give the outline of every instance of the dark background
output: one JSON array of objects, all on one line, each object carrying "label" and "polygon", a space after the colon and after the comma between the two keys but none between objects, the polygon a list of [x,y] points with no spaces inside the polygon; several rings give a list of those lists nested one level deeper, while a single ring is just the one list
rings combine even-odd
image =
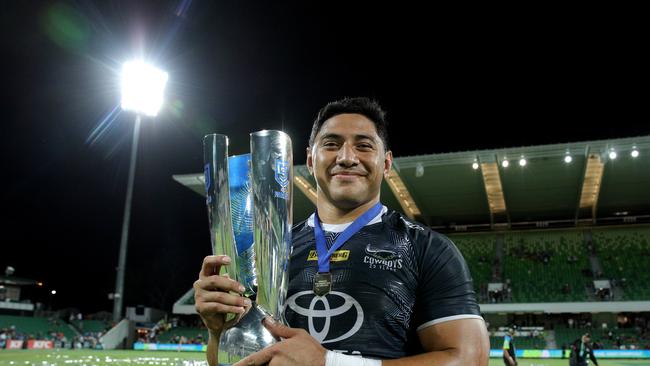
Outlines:
[{"label": "dark background", "polygon": [[650,133],[647,108],[648,61],[643,23],[634,19],[635,9],[545,9],[481,8],[431,9],[430,4],[325,2],[134,1],[76,2],[29,1],[9,2],[0,7],[2,71],[0,138],[1,179],[0,270],[13,265],[17,276],[43,281],[44,287],[31,289],[28,295],[55,308],[76,307],[86,313],[113,308],[107,296],[114,288],[134,115],[119,111],[119,72],[124,61],[141,55],[170,73],[165,105],[157,118],[143,118],[137,166],[127,265],[125,306],[141,304],[170,310],[174,301],[192,286],[203,257],[211,252],[204,199],[172,180],[171,175],[202,172],[202,135],[215,132],[231,136],[231,154],[248,151],[248,133],[262,129],[283,129],[293,138],[295,164],[304,164],[307,139],[315,113],[327,102],[347,96],[368,96],[377,99],[389,114],[391,146],[396,157],[423,154],[645,135]]}]

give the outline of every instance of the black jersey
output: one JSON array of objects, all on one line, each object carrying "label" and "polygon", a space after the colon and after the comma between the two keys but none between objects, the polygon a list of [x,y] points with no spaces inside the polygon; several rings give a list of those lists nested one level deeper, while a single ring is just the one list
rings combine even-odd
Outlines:
[{"label": "black jersey", "polygon": [[[443,321],[465,318],[481,318],[474,294],[470,273],[462,256],[453,243],[447,237],[409,221],[393,210],[377,217],[353,236],[331,256],[329,264],[333,282],[331,292],[323,297],[316,296],[312,290],[314,276],[318,272],[317,255],[313,230],[313,219],[294,226],[288,290],[285,313],[290,326],[305,329],[327,349],[377,358],[397,358],[423,352],[416,331]],[[329,248],[340,233],[327,231],[327,227],[323,224]]]}]

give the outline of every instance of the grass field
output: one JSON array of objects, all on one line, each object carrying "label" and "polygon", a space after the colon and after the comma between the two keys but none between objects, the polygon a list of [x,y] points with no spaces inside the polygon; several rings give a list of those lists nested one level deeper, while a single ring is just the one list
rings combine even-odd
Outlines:
[{"label": "grass field", "polygon": [[[58,350],[0,350],[0,366],[90,366],[108,365],[113,366],[132,366],[136,365],[159,366],[206,366],[204,353],[192,352],[135,351]],[[519,366],[568,366],[568,360],[519,359]],[[650,365],[650,360],[599,360],[599,366],[627,366]],[[502,359],[490,359],[489,366],[499,366],[503,365]]]}]

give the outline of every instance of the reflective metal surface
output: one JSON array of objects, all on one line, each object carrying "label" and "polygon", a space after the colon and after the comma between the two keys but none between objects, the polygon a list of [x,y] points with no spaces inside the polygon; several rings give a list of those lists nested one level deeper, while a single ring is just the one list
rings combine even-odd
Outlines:
[{"label": "reflective metal surface", "polygon": [[[220,338],[217,358],[219,365],[230,365],[253,353],[258,351],[276,342],[274,338],[262,324],[262,320],[269,315],[286,325],[283,313],[288,284],[288,266],[291,244],[293,166],[291,140],[285,133],[278,131],[262,131],[251,134],[251,174],[255,268],[257,283],[256,301],[251,309],[239,319],[229,324],[229,328],[223,331]],[[250,261],[239,256],[239,260],[247,266]],[[237,211],[234,204],[233,215]]]},{"label": "reflective metal surface", "polygon": [[283,308],[288,285],[288,266],[291,244],[293,169],[292,144],[288,135],[280,131],[260,131],[251,134],[251,166],[253,191],[254,223],[254,234],[258,288],[256,300],[260,307],[269,313],[275,318],[285,324],[283,313]]},{"label": "reflective metal surface", "polygon": [[252,308],[238,321],[236,325],[222,333],[219,344],[218,361],[218,365],[231,365],[239,361],[249,355],[277,342],[270,332],[266,329],[262,323],[263,320],[268,314],[254,303]]},{"label": "reflective metal surface", "polygon": [[203,140],[204,156],[204,167],[206,194],[206,202],[208,213],[212,251],[214,255],[228,255],[232,260],[232,265],[222,267],[221,273],[228,273],[230,277],[239,281],[239,270],[230,209],[230,199],[228,177],[228,137],[224,135],[212,134],[205,136]]}]

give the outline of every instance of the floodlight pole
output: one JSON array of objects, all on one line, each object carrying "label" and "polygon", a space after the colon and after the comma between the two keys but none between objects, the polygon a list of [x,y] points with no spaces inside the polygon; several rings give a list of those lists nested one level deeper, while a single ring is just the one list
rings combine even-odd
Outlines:
[{"label": "floodlight pole", "polygon": [[135,120],[131,152],[128,181],[126,197],[124,208],[123,221],[121,237],[120,248],[114,296],[113,319],[116,323],[120,321],[122,317],[122,312],[124,293],[124,280],[128,242],[128,238],[131,209],[131,205],[133,193],[134,178],[137,154],[141,119],[139,113]]}]

